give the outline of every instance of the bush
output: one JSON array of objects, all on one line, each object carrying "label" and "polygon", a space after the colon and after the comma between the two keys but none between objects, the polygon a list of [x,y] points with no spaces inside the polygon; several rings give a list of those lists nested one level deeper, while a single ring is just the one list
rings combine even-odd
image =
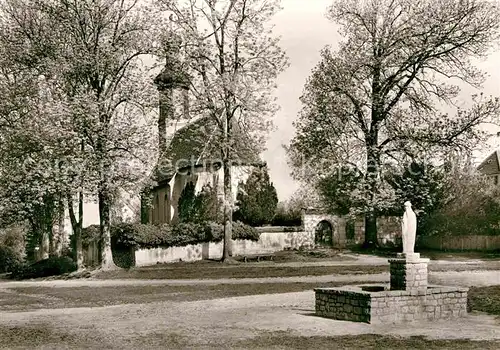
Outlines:
[{"label": "bush", "polygon": [[[194,223],[188,223],[184,222],[172,226],[167,224],[160,225],[142,224],[121,224],[112,228],[112,243],[115,247],[124,247],[147,248],[162,247],[183,246],[207,242],[217,242],[223,240],[223,225],[214,222]],[[234,222],[232,239],[246,239],[256,241],[259,239],[260,233],[254,228],[240,222]]]},{"label": "bush", "polygon": [[98,225],[90,225],[90,226],[83,228],[82,229],[81,235],[82,243],[84,246],[88,245],[90,242],[95,241],[100,239],[100,226]]},{"label": "bush", "polygon": [[219,209],[222,205],[221,201],[218,199],[216,190],[209,185],[204,186],[199,194],[195,194],[195,186],[191,181],[185,187],[180,196],[178,206],[178,213],[180,222],[201,223],[208,221],[217,221],[221,220],[221,212]]},{"label": "bush", "polygon": [[22,264],[22,260],[19,253],[15,252],[12,248],[5,246],[0,246],[0,273],[11,272],[15,270]]},{"label": "bush", "polygon": [[238,187],[237,200],[236,204],[238,209],[234,212],[234,219],[253,226],[260,226],[271,223],[276,211],[278,200],[276,189],[270,180],[267,167],[259,168],[255,168],[250,175],[246,183],[240,183]]},{"label": "bush", "polygon": [[452,197],[450,201],[430,215],[428,217],[421,229],[425,235],[454,235],[458,236],[465,235],[500,235],[500,200],[500,189],[482,177],[473,174],[471,175],[463,175],[455,179],[451,189]]},{"label": "bush", "polygon": [[243,240],[247,240],[258,241],[260,236],[260,234],[255,228],[238,221],[237,221],[233,223],[233,227],[232,238],[234,240],[238,239]]},{"label": "bush", "polygon": [[51,276],[58,275],[75,271],[77,268],[75,262],[70,258],[66,256],[60,257],[50,257],[48,258],[29,265],[25,264],[23,265],[19,265],[15,271],[12,271],[12,277],[18,279],[23,279],[45,277]]}]

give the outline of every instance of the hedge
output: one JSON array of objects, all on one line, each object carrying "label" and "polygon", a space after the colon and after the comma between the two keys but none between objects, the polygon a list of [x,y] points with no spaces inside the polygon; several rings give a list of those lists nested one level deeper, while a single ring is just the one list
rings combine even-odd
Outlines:
[{"label": "hedge", "polygon": [[[220,242],[223,238],[223,225],[213,222],[208,222],[204,223],[179,223],[175,225],[161,224],[163,225],[141,224],[128,224],[124,223],[112,227],[111,231],[112,239],[112,245],[124,247],[146,248],[183,246],[207,242]],[[233,226],[232,239],[247,240],[258,241],[260,234],[256,229],[240,222],[233,222]]]},{"label": "hedge", "polygon": [[74,261],[70,257],[64,256],[59,257],[50,257],[46,259],[36,262],[32,264],[21,264],[17,266],[17,268],[12,271],[11,278],[18,279],[38,278],[51,276],[58,275],[75,271],[77,267]]},{"label": "hedge", "polygon": [[16,269],[18,265],[22,264],[22,259],[19,254],[14,251],[11,247],[4,246],[0,246],[0,273],[11,272]]}]

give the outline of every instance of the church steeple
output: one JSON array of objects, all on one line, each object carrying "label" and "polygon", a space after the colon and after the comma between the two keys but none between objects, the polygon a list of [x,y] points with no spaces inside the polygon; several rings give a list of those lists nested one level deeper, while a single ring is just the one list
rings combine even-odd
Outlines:
[{"label": "church steeple", "polygon": [[[168,124],[172,124],[179,119],[189,119],[189,90],[191,81],[189,76],[185,71],[181,57],[182,39],[171,30],[165,36],[164,42],[165,66],[158,76],[153,80],[156,85],[159,92],[159,117],[158,122],[159,150],[160,158],[167,148],[167,130]],[[177,105],[181,102],[181,113],[176,113]],[[181,98],[175,98],[177,94]]]}]

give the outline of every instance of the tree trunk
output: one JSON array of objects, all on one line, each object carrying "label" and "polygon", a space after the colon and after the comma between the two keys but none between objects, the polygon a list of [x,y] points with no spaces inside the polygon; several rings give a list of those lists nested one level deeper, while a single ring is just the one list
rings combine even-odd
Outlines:
[{"label": "tree trunk", "polygon": [[38,260],[41,260],[48,259],[50,255],[50,235],[46,227],[45,226],[42,232],[41,243],[39,257],[38,255]]},{"label": "tree trunk", "polygon": [[116,267],[113,260],[111,244],[110,210],[110,200],[111,200],[106,181],[103,181],[100,186],[98,197],[100,219],[101,241],[100,239],[101,262],[101,269],[115,269]]},{"label": "tree trunk", "polygon": [[81,232],[82,232],[83,214],[83,194],[81,191],[79,194],[79,199],[78,208],[79,206],[78,215],[78,222],[74,212],[73,203],[72,199],[71,194],[68,194],[68,207],[75,243],[75,261],[77,265],[77,269],[80,270],[84,268],[83,252]]},{"label": "tree trunk", "polygon": [[66,242],[64,226],[65,212],[65,208],[63,196],[61,193],[59,196],[58,202],[57,225],[57,230],[55,233],[56,236],[54,240],[55,247],[54,248],[54,252],[55,256],[62,256],[63,246]]},{"label": "tree trunk", "polygon": [[[111,175],[111,166],[109,156],[106,151],[107,129],[103,128],[97,140],[96,149],[96,154],[100,164],[99,171],[98,200],[100,223],[100,258],[101,268],[107,270],[117,268],[113,260],[111,244],[111,224],[110,220],[111,196],[111,191],[109,185],[109,179]],[[100,118],[102,124],[106,125],[106,115],[102,114]]]},{"label": "tree trunk", "polygon": [[377,151],[378,134],[376,130],[371,132],[370,137],[367,138],[367,143],[368,147],[367,158],[366,182],[368,187],[368,207],[365,213],[365,240],[363,244],[363,248],[374,248],[378,246],[377,231],[377,209],[374,203],[378,190],[377,181],[380,171],[380,157]]},{"label": "tree trunk", "polygon": [[228,161],[223,161],[224,187],[224,231],[223,250],[223,254],[222,261],[228,261],[232,255],[232,241],[231,243],[232,235],[232,198],[231,175],[231,167]]},{"label": "tree trunk", "polygon": [[377,217],[375,213],[373,212],[368,212],[365,216],[365,240],[363,244],[363,248],[374,248],[378,246],[377,231]]},{"label": "tree trunk", "polygon": [[44,215],[42,219],[43,221],[42,246],[41,244],[42,259],[46,259],[50,256],[54,256],[54,249],[55,245],[54,240],[54,213],[55,209],[54,202],[54,198],[51,196],[45,196],[44,201],[43,211]]}]

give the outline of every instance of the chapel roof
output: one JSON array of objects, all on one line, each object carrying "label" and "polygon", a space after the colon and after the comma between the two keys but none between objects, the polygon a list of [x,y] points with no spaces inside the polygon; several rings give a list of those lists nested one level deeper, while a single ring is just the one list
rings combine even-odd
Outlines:
[{"label": "chapel roof", "polygon": [[[214,120],[208,117],[202,117],[195,121],[188,124],[176,131],[168,147],[161,157],[154,173],[155,180],[158,182],[168,181],[177,171],[195,166],[211,165],[221,162],[220,146],[218,144],[218,128]],[[238,141],[235,149],[237,150],[232,158],[234,162],[240,165],[260,165],[264,164],[260,158],[258,153],[252,146],[252,142],[242,133],[238,127],[234,127],[233,131],[237,136]]]},{"label": "chapel roof", "polygon": [[486,175],[493,175],[500,174],[500,151],[496,150],[491,154],[479,165],[477,169],[483,174]]}]

